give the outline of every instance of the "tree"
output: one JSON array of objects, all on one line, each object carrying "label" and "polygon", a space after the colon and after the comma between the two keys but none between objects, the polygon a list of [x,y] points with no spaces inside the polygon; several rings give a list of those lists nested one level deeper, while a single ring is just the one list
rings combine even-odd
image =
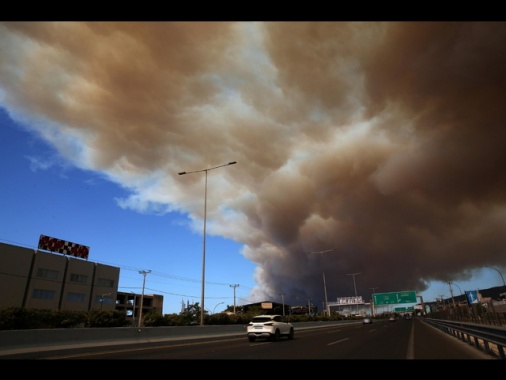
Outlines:
[{"label": "tree", "polygon": [[155,327],[160,326],[164,326],[166,321],[163,315],[158,311],[154,309],[150,309],[145,315],[144,318],[144,325],[147,326]]},{"label": "tree", "polygon": [[188,304],[188,306],[183,310],[181,314],[183,318],[182,318],[184,322],[189,325],[192,324],[198,323],[198,322],[200,318],[201,307],[200,307],[198,302],[197,302],[193,304]]}]

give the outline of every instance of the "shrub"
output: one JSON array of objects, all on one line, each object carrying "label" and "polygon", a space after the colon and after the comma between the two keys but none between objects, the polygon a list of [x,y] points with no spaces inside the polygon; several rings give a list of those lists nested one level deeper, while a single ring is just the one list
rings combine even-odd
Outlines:
[{"label": "shrub", "polygon": [[129,321],[124,313],[114,310],[115,311],[97,310],[94,309],[86,313],[85,327],[124,327],[129,326],[131,322]]}]

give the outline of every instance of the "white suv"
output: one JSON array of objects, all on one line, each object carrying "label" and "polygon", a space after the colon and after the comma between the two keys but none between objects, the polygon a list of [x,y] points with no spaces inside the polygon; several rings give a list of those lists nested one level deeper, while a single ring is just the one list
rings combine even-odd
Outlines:
[{"label": "white suv", "polygon": [[266,338],[270,340],[277,341],[282,335],[292,340],[294,337],[294,328],[292,324],[286,321],[284,317],[280,315],[260,315],[252,318],[251,322],[247,326],[247,336],[249,341],[252,342],[259,338]]}]

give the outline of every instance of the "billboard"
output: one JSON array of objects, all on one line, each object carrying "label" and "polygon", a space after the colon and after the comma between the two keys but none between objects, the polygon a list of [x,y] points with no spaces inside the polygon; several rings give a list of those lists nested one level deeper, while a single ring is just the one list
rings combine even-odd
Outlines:
[{"label": "billboard", "polygon": [[80,258],[88,259],[89,252],[89,248],[90,247],[55,238],[44,235],[40,235],[38,249],[54,252],[60,253],[66,255],[71,255]]},{"label": "billboard", "polygon": [[365,302],[362,297],[363,296],[358,296],[354,297],[343,297],[337,298],[337,303],[332,305],[351,305],[364,304]]},{"label": "billboard", "polygon": [[402,292],[378,293],[373,294],[374,305],[379,305],[398,304],[407,303],[417,303],[416,291],[404,291]]}]

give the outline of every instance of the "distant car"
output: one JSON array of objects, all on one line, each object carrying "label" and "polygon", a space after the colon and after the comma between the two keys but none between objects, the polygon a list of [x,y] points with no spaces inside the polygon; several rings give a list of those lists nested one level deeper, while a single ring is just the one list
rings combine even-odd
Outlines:
[{"label": "distant car", "polygon": [[249,341],[253,342],[258,338],[265,338],[269,340],[276,341],[283,336],[290,340],[294,338],[294,326],[281,315],[259,315],[252,318],[251,322],[247,326],[247,336]]},{"label": "distant car", "polygon": [[371,324],[373,323],[371,318],[364,318],[363,320],[363,324]]},{"label": "distant car", "polygon": [[396,322],[396,318],[394,317],[390,317],[389,320],[391,322]]}]

